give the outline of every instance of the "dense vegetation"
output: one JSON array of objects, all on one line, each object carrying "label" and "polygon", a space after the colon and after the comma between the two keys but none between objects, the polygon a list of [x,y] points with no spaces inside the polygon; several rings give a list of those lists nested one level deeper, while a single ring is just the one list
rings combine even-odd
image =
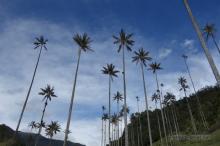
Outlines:
[{"label": "dense vegetation", "polygon": [[[207,122],[209,126],[209,130],[204,129],[199,115],[198,108],[195,95],[193,94],[188,98],[195,120],[196,125],[198,130],[198,134],[208,134],[215,131],[220,128],[220,89],[217,87],[206,87],[198,91],[198,96],[199,96],[202,107],[202,109],[206,117]],[[136,131],[133,129],[137,129],[138,121],[140,115],[141,126],[142,124],[143,145],[149,145],[148,133],[147,120],[146,115],[147,117],[147,112],[145,111],[146,112],[132,114],[133,116],[134,114],[133,119],[129,125],[128,127],[129,135],[132,135],[132,131],[134,137],[130,136],[129,139],[130,143],[136,143],[133,145],[138,145],[138,135]],[[183,135],[187,134],[188,135],[193,134],[193,130],[192,130],[188,111],[186,110],[187,108],[186,98],[184,98],[179,100],[174,103],[176,107],[177,117],[181,134]],[[150,120],[152,124],[151,126],[152,136],[153,142],[159,141],[160,137],[158,130],[156,112],[159,112],[158,108],[157,110],[149,111],[150,115]],[[164,106],[164,111],[168,111],[167,114],[167,118],[172,117],[171,112],[169,112],[169,108],[171,107],[167,106],[165,108]],[[172,120],[170,120],[172,126],[172,131],[174,131],[174,124]],[[170,129],[168,127],[167,133],[170,133]],[[162,121],[161,124],[162,126]]]}]

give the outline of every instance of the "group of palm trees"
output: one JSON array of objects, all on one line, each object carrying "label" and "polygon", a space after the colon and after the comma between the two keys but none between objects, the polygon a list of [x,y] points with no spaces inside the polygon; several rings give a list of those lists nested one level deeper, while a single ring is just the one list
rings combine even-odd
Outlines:
[{"label": "group of palm trees", "polygon": [[[114,64],[107,64],[107,66],[102,68],[102,73],[108,76],[109,87],[108,94],[108,111],[106,115],[106,107],[102,108],[103,110],[103,117],[102,115],[103,123],[103,129],[106,129],[108,121],[108,140],[109,146],[113,144],[122,144],[122,142],[119,142],[120,136],[124,135],[124,139],[123,142],[125,146],[130,146],[129,142],[128,121],[127,116],[129,109],[127,105],[126,75],[126,64],[125,60],[126,54],[126,50],[131,53],[134,43],[133,34],[128,34],[122,29],[119,34],[119,36],[113,36],[115,41],[112,42],[118,46],[118,53],[122,52],[122,59],[123,91],[123,95],[119,91],[115,94],[114,98],[117,102],[117,113],[112,115],[111,110],[111,99],[112,97],[111,92],[112,82],[114,78],[118,76],[119,70],[116,70]],[[153,144],[151,130],[151,124],[149,114],[149,106],[147,93],[146,86],[145,72],[144,68],[148,66],[150,71],[151,70],[155,77],[156,85],[156,91],[152,100],[154,100],[157,106],[157,101],[159,101],[161,117],[162,121],[162,126],[161,128],[159,114],[158,117],[158,124],[160,132],[161,142],[163,141],[162,136],[164,137],[165,142],[167,146],[169,142],[167,130],[167,125],[169,125],[168,117],[166,115],[166,111],[163,110],[164,105],[169,106],[172,113],[175,124],[176,133],[178,133],[179,129],[178,130],[177,113],[175,112],[175,108],[172,103],[176,100],[174,98],[175,96],[171,93],[167,93],[167,95],[163,97],[162,92],[162,87],[159,81],[158,76],[158,72],[161,68],[161,64],[156,62],[148,64],[152,59],[149,54],[149,52],[144,50],[144,48],[140,48],[138,51],[134,51],[134,56],[132,61],[140,65],[142,79],[143,81],[143,89],[144,93],[147,116],[148,135],[149,139],[150,146]],[[92,51],[91,46],[92,39],[85,33],[81,35],[79,34],[74,35],[73,40],[77,44],[79,48],[77,56],[78,56],[74,79],[72,92],[68,114],[67,122],[65,130],[65,135],[64,142],[63,146],[67,146],[68,135],[69,135],[72,112],[75,96],[75,92],[77,84],[77,80],[81,55],[85,52]],[[215,77],[218,85],[220,85],[220,78],[219,73],[211,55],[206,45],[206,42],[210,36],[213,40],[220,54],[220,50],[218,44],[215,38],[215,29],[213,24],[207,24],[205,28],[203,29],[206,35],[206,41],[194,17],[190,8],[187,0],[183,0],[197,34],[204,50],[209,63]],[[15,133],[15,137],[17,136],[22,120],[30,95],[32,87],[33,86],[38,67],[43,49],[47,50],[46,43],[47,45],[48,40],[41,36],[34,41],[35,49],[40,49],[30,86],[27,93],[21,112],[17,125]],[[38,131],[38,135],[36,138],[35,146],[37,146],[39,136],[45,124],[44,121],[44,117],[45,111],[49,101],[54,97],[57,97],[54,93],[54,88],[49,85],[44,89],[40,89],[43,90],[39,94],[44,96],[44,106],[41,119],[38,125],[39,129]],[[179,83],[181,86],[181,90],[184,91],[185,97],[187,97],[187,92],[188,86],[185,78],[183,77],[179,78]],[[197,95],[198,108],[204,127],[208,128],[204,113],[203,113],[199,99]],[[191,121],[194,132],[197,133],[197,130],[193,115],[191,111],[190,104],[187,105],[189,112]],[[190,79],[195,93],[197,93],[186,61],[188,56],[184,55],[183,57],[185,62]],[[106,130],[102,130],[105,135],[102,139],[102,145],[108,144],[106,139],[107,131]],[[48,128],[52,126],[47,125],[46,131],[48,136],[52,138],[53,134]],[[122,132],[122,124],[120,128],[119,120],[124,122],[124,132]],[[139,122],[137,131],[140,131],[141,138],[141,122]],[[122,109],[120,111],[120,101],[124,100],[123,101]],[[142,138],[139,139],[140,146],[142,142]],[[139,100],[137,97],[138,109],[139,107]],[[115,134],[111,135],[111,131],[115,131]],[[112,141],[118,140],[119,141],[116,143]]]}]

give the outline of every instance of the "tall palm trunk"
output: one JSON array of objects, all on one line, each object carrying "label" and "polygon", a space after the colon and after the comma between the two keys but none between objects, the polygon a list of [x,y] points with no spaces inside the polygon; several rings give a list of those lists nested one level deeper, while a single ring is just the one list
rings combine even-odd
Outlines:
[{"label": "tall palm trunk", "polygon": [[46,108],[48,104],[48,97],[45,102],[44,107],[42,114],[41,121],[40,119],[40,123],[39,127],[40,125],[38,132],[35,143],[35,146],[39,145],[38,144],[39,139],[42,129],[42,125],[45,112]]},{"label": "tall palm trunk", "polygon": [[103,146],[103,142],[104,140],[103,141],[104,135],[103,137],[104,129],[103,130],[104,126],[103,120],[102,118],[102,123],[101,136],[101,146]]},{"label": "tall palm trunk", "polygon": [[138,119],[139,124],[140,138],[140,146],[143,146],[143,142],[142,131],[142,126],[140,117],[142,115],[140,114],[139,103],[137,99],[137,104],[138,112],[140,115],[139,117],[138,115]]},{"label": "tall palm trunk", "polygon": [[149,136],[150,146],[153,146],[152,141],[151,127],[149,115],[148,101],[147,96],[146,86],[144,72],[143,68],[143,64],[141,62],[141,67],[142,75],[143,83],[145,98],[145,102],[146,106],[147,116],[148,130]]},{"label": "tall palm trunk", "polygon": [[186,59],[184,57],[184,60],[187,70],[189,76],[191,81],[191,83],[193,87],[194,92],[197,100],[199,113],[202,120],[203,126],[207,129],[208,129],[208,125],[206,119],[206,118],[202,109],[202,108],[198,95],[196,90],[195,87],[191,74],[191,73],[188,66]]},{"label": "tall palm trunk", "polygon": [[170,108],[171,110],[172,116],[175,129],[175,130],[177,137],[178,138],[179,138],[178,129],[177,128],[177,124],[175,119],[174,112],[172,108],[172,104]]},{"label": "tall palm trunk", "polygon": [[[163,146],[163,142],[161,130],[160,120],[158,114],[158,112],[156,110],[156,115],[158,124],[158,128],[160,137],[161,146]],[[157,110],[157,106],[156,101],[155,100],[155,106]]]},{"label": "tall palm trunk", "polygon": [[109,121],[108,132],[109,138],[108,136],[109,142],[109,146],[111,146],[111,127],[110,129],[111,125],[111,77],[109,74],[109,108],[108,117],[109,115],[108,119]]},{"label": "tall palm trunk", "polygon": [[117,101],[117,111],[118,115],[117,119],[118,117],[117,126],[117,145],[119,146],[120,141],[119,137],[120,125],[119,126],[120,121],[119,116],[120,116],[119,109],[119,101]]},{"label": "tall palm trunk", "polygon": [[212,33],[211,37],[212,36],[213,41],[215,45],[218,50],[219,54],[220,53],[220,49],[214,35]]},{"label": "tall palm trunk", "polygon": [[77,78],[79,67],[80,60],[81,54],[81,48],[79,48],[78,57],[77,65],[76,69],[74,82],[73,87],[71,99],[70,104],[68,118],[65,132],[65,136],[63,146],[66,146],[67,145],[67,141],[68,137],[70,124],[71,120],[72,112],[73,105],[75,94],[76,84]]},{"label": "tall palm trunk", "polygon": [[137,138],[137,146],[140,146],[140,142],[139,137],[140,137],[139,132],[138,122],[137,124],[136,122],[136,126]]},{"label": "tall palm trunk", "polygon": [[206,56],[211,68],[217,82],[218,86],[220,86],[220,76],[217,68],[211,55],[203,37],[199,26],[197,22],[196,21],[195,17],[193,16],[192,11],[188,3],[188,0],[183,0],[188,13],[190,17],[195,30],[197,34],[201,44],[204,50]]},{"label": "tall palm trunk", "polygon": [[124,45],[122,49],[123,51],[123,77],[124,91],[124,117],[125,131],[125,146],[129,146],[128,139],[128,133],[127,118],[127,106],[126,91],[126,80],[125,65],[125,52]]},{"label": "tall palm trunk", "polygon": [[159,84],[157,74],[157,72],[155,72],[155,74],[157,86],[158,93],[159,99],[161,110],[161,114],[163,126],[164,133],[165,137],[166,145],[168,145],[167,134],[166,129],[164,116],[162,104],[160,93],[159,88]]},{"label": "tall palm trunk", "polygon": [[36,73],[40,59],[42,50],[42,48],[41,46],[37,61],[34,71],[34,72],[31,82],[30,87],[29,87],[27,95],[22,109],[19,119],[16,129],[15,134],[15,137],[18,132],[20,125],[21,121],[23,117],[24,112],[28,101],[31,90],[33,85]]},{"label": "tall palm trunk", "polygon": [[192,112],[191,108],[189,104],[189,102],[187,98],[186,91],[184,91],[185,97],[187,102],[187,106],[189,111],[191,122],[194,133],[195,134],[197,134],[197,128],[196,127],[194,118]]},{"label": "tall palm trunk", "polygon": [[172,107],[174,112],[175,122],[176,120],[177,127],[179,134],[181,132],[179,126],[178,118],[177,117],[177,110],[174,104],[173,107]]}]

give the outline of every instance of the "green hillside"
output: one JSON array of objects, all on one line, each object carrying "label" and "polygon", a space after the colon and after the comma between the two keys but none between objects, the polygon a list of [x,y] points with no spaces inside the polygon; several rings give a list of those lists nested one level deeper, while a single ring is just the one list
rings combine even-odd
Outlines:
[{"label": "green hillside", "polygon": [[[204,128],[204,127],[201,121],[202,121],[199,114],[195,95],[191,95],[188,99],[190,103],[198,132],[199,135],[205,134],[206,135],[210,135],[211,140],[199,143],[200,142],[195,142],[200,146],[206,146],[210,145],[211,146],[215,146],[220,145],[220,95],[220,89],[216,87],[206,87],[198,91],[198,96],[199,96],[202,107],[202,109],[205,115],[209,128],[208,130]],[[179,124],[180,134],[183,135],[192,135],[193,133],[190,120],[189,113],[187,109],[187,105],[186,98],[176,101],[174,104],[176,108],[177,114],[177,120]],[[137,129],[138,121],[138,117],[140,116],[141,123],[142,127],[143,143],[143,145],[149,145],[148,130],[147,123],[147,119],[146,112],[142,112],[141,114],[136,113],[132,115],[134,118],[129,126],[129,138],[130,144],[133,139],[135,145],[139,145],[137,140],[138,134],[135,134],[135,130],[134,132],[133,129]],[[156,114],[157,111],[160,117],[159,111],[160,112],[159,110],[153,110],[155,111],[150,111],[150,115],[152,134],[152,138],[154,143],[158,143],[160,139],[157,121]],[[167,132],[170,136],[171,131],[175,134],[174,123],[172,120],[170,120],[171,129],[166,125],[168,128]],[[172,115],[171,116],[170,108],[165,106],[164,110],[167,114],[167,117],[171,119]],[[180,146],[194,146],[195,144],[196,143],[188,143],[190,142],[184,143],[184,142],[180,144],[182,145]],[[160,123],[162,129],[162,123],[160,119]],[[133,137],[131,136],[133,133]],[[122,138],[124,139],[124,135]]]}]

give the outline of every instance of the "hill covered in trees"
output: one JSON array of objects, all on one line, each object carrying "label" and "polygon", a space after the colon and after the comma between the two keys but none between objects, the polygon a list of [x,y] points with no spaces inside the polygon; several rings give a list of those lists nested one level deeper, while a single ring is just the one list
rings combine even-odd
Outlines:
[{"label": "hill covered in trees", "polygon": [[[179,128],[179,135],[194,135],[193,130],[190,119],[189,113],[187,109],[187,98],[191,107],[197,129],[197,134],[199,135],[203,134],[208,135],[217,130],[220,129],[220,90],[218,87],[214,87],[210,87],[206,87],[198,91],[197,94],[200,100],[202,109],[204,113],[208,125],[208,129],[204,128],[198,109],[198,106],[196,100],[196,96],[197,95],[193,94],[186,98],[186,97],[174,102],[173,105],[175,106],[177,121]],[[131,122],[128,126],[129,136],[129,140],[132,145],[137,145],[143,141],[143,145],[149,145],[148,131],[147,120],[147,115],[146,111],[141,113],[135,113],[131,114]],[[160,117],[160,112],[159,108],[149,112],[150,119],[151,125],[151,129],[153,142],[160,141],[160,134],[158,129],[157,113]],[[175,125],[174,121],[172,118],[171,106],[167,105],[162,109],[166,114],[167,121],[170,122],[166,124],[167,130],[167,136],[175,135],[175,129],[174,125]],[[140,133],[137,132],[139,127],[141,125],[141,131],[142,138],[140,138]],[[163,138],[162,120],[160,119],[160,125]],[[124,142],[124,133],[122,138]],[[139,124],[139,117],[141,124]],[[139,140],[138,138],[139,135]]]},{"label": "hill covered in trees", "polygon": [[[18,138],[15,140],[17,141],[13,140],[12,139],[14,132],[14,130],[13,130],[9,127],[3,124],[4,125],[0,125],[0,146],[25,146],[29,145],[32,146],[34,145],[34,141],[36,136],[36,134],[31,133],[19,132],[18,134]],[[41,146],[48,146],[50,142],[50,145],[53,146],[59,146],[63,145],[63,141],[59,140],[51,140],[51,144],[49,139],[42,136],[40,136],[38,145],[39,144]],[[68,141],[67,146],[84,146],[84,145],[76,143],[70,142],[69,143]]]}]

